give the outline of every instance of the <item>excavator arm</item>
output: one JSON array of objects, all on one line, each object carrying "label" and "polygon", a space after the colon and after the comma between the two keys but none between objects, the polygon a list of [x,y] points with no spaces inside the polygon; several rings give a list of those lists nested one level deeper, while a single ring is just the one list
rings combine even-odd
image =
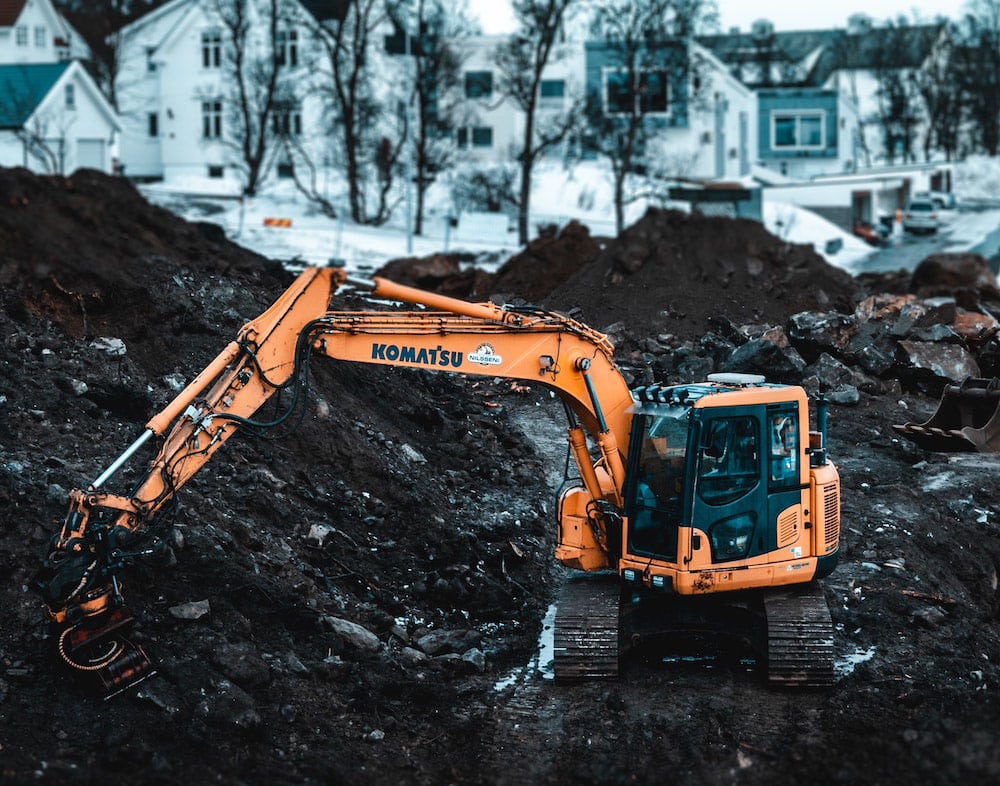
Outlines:
[{"label": "excavator arm", "polygon": [[[147,423],[145,431],[85,490],[72,490],[67,517],[33,583],[46,602],[55,627],[58,654],[79,676],[88,676],[95,691],[108,697],[149,675],[153,669],[143,650],[120,636],[132,620],[124,605],[118,574],[132,555],[124,547],[130,533],[140,531],[240,427],[272,428],[290,420],[304,403],[309,360],[314,353],[349,361],[532,381],[554,390],[576,417],[567,435],[583,481],[586,510],[621,510],[632,397],[613,360],[613,347],[604,335],[568,317],[532,307],[514,308],[463,301],[399,285],[385,279],[350,279],[340,269],[307,269],[267,311],[243,327],[237,336],[175,399]],[[369,293],[372,297],[421,305],[420,310],[355,312],[330,310],[331,296],[345,284]],[[142,446],[157,437],[162,443],[141,480],[127,496],[108,493],[103,487]],[[287,393],[284,413],[263,422],[254,415],[277,393]],[[592,542],[606,552],[609,536],[596,531]],[[591,517],[595,530],[603,528],[600,511]],[[593,462],[586,432],[600,457]],[[592,568],[608,564],[600,558],[585,563]]]}]

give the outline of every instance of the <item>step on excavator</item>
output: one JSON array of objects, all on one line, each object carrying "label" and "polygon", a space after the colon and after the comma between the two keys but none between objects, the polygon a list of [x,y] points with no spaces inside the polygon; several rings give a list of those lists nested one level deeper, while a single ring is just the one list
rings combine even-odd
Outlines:
[{"label": "step on excavator", "polygon": [[[533,307],[468,302],[396,284],[384,278],[356,279],[337,268],[308,268],[266,312],[243,327],[235,339],[148,424],[142,434],[86,488],[70,491],[68,512],[32,583],[47,604],[57,656],[93,693],[107,698],[153,674],[154,666],[142,648],[128,638],[133,619],[123,597],[121,575],[137,552],[127,550],[188,481],[241,428],[265,429],[282,423],[305,404],[310,359],[318,354],[339,360],[528,381],[552,390],[563,401],[569,422],[567,437],[576,472],[558,491],[556,559],[588,580],[567,581],[557,604],[554,662],[557,680],[615,678],[624,649],[649,634],[689,624],[721,628],[748,623],[760,650],[771,685],[817,688],[834,683],[832,622],[818,580],[835,569],[839,537],[839,476],[826,452],[826,404],[817,407],[815,431],[810,431],[809,403],[802,388],[769,383],[755,375],[715,374],[702,383],[629,389],[606,336],[562,314]],[[331,297],[345,286],[377,298],[420,306],[415,310],[331,311]],[[150,440],[156,452],[130,493],[107,492],[108,481]],[[283,391],[284,414],[265,423],[255,418],[262,404]]]}]

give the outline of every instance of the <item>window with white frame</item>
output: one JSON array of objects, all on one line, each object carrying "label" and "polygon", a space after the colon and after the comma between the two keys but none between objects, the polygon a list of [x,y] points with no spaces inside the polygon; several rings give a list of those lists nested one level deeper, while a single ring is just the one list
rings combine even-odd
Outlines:
[{"label": "window with white frame", "polygon": [[491,98],[493,90],[493,75],[491,71],[467,71],[464,76],[465,86],[465,94],[467,98],[477,98],[486,99]]},{"label": "window with white frame", "polygon": [[486,126],[478,127],[458,127],[456,130],[456,144],[461,149],[465,149],[469,147],[477,148],[491,148],[493,145],[493,131],[492,127]]},{"label": "window with white frame", "polygon": [[29,28],[25,25],[17,25],[15,32],[16,45],[20,47],[28,45]]},{"label": "window with white frame", "polygon": [[222,100],[202,101],[203,131],[203,137],[207,139],[216,139],[221,138],[222,132]]},{"label": "window with white frame", "polygon": [[606,115],[626,115],[667,114],[669,107],[669,96],[667,72],[661,69],[639,69],[632,71],[631,78],[627,68],[606,68],[603,73],[604,81],[604,106]]},{"label": "window with white frame", "polygon": [[557,108],[563,106],[565,94],[565,81],[560,79],[551,79],[547,80],[543,79],[540,83],[539,95],[540,99],[540,107],[545,108]]},{"label": "window with white frame", "polygon": [[300,107],[288,104],[284,104],[276,107],[272,115],[272,128],[275,135],[280,137],[297,136],[301,136],[302,132],[302,117]]},{"label": "window with white frame", "polygon": [[34,43],[36,48],[45,48],[47,44],[47,31],[45,26],[36,26],[34,29]]},{"label": "window with white frame", "polygon": [[771,112],[771,149],[776,150],[813,150],[825,148],[825,112],[821,110],[795,111],[783,111]]},{"label": "window with white frame", "polygon": [[219,68],[221,64],[222,40],[222,34],[220,30],[216,29],[211,29],[203,32],[201,36],[202,58],[202,64],[203,68]]},{"label": "window with white frame", "polygon": [[296,30],[280,30],[276,33],[275,50],[276,61],[279,66],[297,67],[298,63],[298,35]]},{"label": "window with white frame", "polygon": [[473,148],[491,148],[493,145],[493,131],[492,127],[473,127],[471,138]]},{"label": "window with white frame", "polygon": [[64,95],[65,99],[65,108],[68,110],[73,110],[76,108],[75,93],[75,84],[67,84],[65,87],[65,91]]}]

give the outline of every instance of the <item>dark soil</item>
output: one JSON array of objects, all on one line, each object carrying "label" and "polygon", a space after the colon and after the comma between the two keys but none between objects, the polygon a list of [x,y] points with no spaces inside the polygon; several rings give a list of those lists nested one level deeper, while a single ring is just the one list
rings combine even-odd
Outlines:
[{"label": "dark soil", "polygon": [[[225,242],[215,228],[185,223],[146,204],[127,183],[87,172],[68,180],[0,169],[0,571],[5,612],[0,623],[0,781],[12,783],[525,783],[997,783],[1000,765],[994,750],[1000,719],[1000,518],[1000,457],[933,455],[894,438],[889,424],[929,416],[935,401],[914,394],[862,395],[859,406],[832,410],[832,452],[843,481],[842,565],[824,584],[837,626],[837,654],[867,657],[829,692],[786,694],[767,690],[746,653],[702,640],[668,649],[700,658],[664,661],[660,650],[632,654],[618,683],[557,687],[527,667],[560,572],[552,568],[553,493],[544,476],[560,470],[565,444],[558,436],[558,410],[543,392],[521,397],[504,383],[316,361],[312,408],[298,430],[275,441],[239,434],[180,494],[181,509],[154,522],[150,536],[165,547],[130,570],[126,591],[142,643],[158,663],[158,675],[104,705],[85,697],[53,660],[41,601],[25,589],[65,511],[67,489],[87,485],[140,433],[145,422],[291,281],[280,267]],[[781,325],[791,313],[811,308],[852,310],[857,284],[802,247],[787,246],[754,224],[653,213],[584,265],[545,299],[556,308],[577,308],[598,328],[624,319],[633,342],[656,332],[696,339],[714,318]],[[356,621],[378,636],[377,650],[359,649],[331,618]],[[448,631],[443,654],[420,655],[417,644],[431,631]],[[212,611],[197,620],[179,620],[169,609],[205,599]],[[142,472],[139,458],[116,481],[125,488]],[[122,339],[127,354],[113,358],[101,338]],[[514,684],[494,689],[514,669]]]}]

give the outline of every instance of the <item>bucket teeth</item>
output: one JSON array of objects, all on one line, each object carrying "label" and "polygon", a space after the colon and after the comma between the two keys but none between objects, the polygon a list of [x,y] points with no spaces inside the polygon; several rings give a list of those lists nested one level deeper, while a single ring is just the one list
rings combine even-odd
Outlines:
[{"label": "bucket teeth", "polygon": [[912,422],[893,426],[895,431],[925,449],[943,452],[1000,452],[1000,378],[983,378],[969,377],[960,384],[946,386],[935,412],[929,420],[923,423]]}]

